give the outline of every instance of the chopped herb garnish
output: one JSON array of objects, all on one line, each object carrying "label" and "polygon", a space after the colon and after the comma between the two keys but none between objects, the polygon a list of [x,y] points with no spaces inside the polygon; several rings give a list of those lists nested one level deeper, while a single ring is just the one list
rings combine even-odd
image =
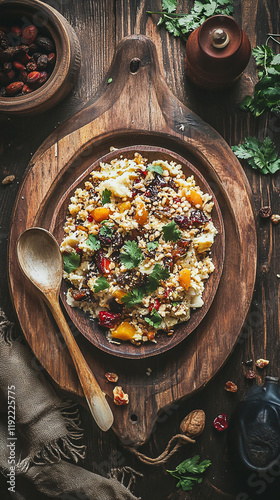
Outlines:
[{"label": "chopped herb garnish", "polygon": [[154,308],[149,316],[147,316],[144,318],[147,323],[157,329],[158,329],[160,325],[162,322],[162,318],[156,310],[155,308]]},{"label": "chopped herb garnish", "polygon": [[[187,459],[178,465],[174,471],[167,470],[171,475],[179,480],[177,484],[177,488],[181,487],[183,491],[191,491],[195,483],[202,483],[202,477],[200,476],[196,477],[195,474],[202,474],[211,464],[211,460],[205,460],[198,464],[200,458],[199,455],[195,455],[194,457]],[[188,474],[194,474],[191,476]]]},{"label": "chopped herb garnish", "polygon": [[160,264],[156,264],[153,269],[152,273],[149,274],[147,284],[145,285],[146,291],[148,294],[152,293],[158,288],[160,280],[164,280],[168,279],[170,275],[169,271],[165,268],[162,268]]},{"label": "chopped herb garnish", "polygon": [[147,245],[147,249],[149,252],[154,250],[158,247],[159,243],[158,241],[151,241],[153,242],[148,242]]},{"label": "chopped herb garnish", "polygon": [[113,234],[112,226],[108,225],[102,225],[99,232],[100,236],[104,237],[111,238]]},{"label": "chopped herb garnish", "polygon": [[68,273],[70,273],[78,268],[80,264],[80,257],[77,253],[73,252],[69,253],[64,253],[62,254],[64,267],[64,271]]},{"label": "chopped herb garnish", "polygon": [[136,288],[129,292],[124,296],[121,298],[121,302],[125,304],[129,308],[134,306],[134,305],[142,303],[142,301],[145,295],[145,289],[141,287],[142,288]]},{"label": "chopped herb garnish", "polygon": [[100,247],[100,242],[96,236],[92,234],[91,233],[86,241],[86,245],[92,250],[97,251]]},{"label": "chopped herb garnish", "polygon": [[163,169],[160,165],[154,164],[156,165],[152,164],[149,164],[147,168],[147,171],[150,171],[156,173],[160,175],[162,175],[163,171]]},{"label": "chopped herb garnish", "polygon": [[99,292],[109,288],[109,284],[105,277],[104,276],[100,276],[95,282],[94,287],[94,292]]},{"label": "chopped herb garnish", "polygon": [[273,174],[279,170],[280,170],[280,159],[278,156],[277,151],[275,146],[269,137],[266,137],[264,141],[262,142],[253,137],[247,137],[244,142],[244,143],[237,146],[233,146],[232,149],[236,156],[241,159],[245,159],[252,168],[258,170],[264,174]]},{"label": "chopped herb garnish", "polygon": [[137,245],[138,244],[134,241],[127,241],[120,251],[121,254],[120,259],[122,263],[127,269],[131,269],[136,267],[140,264],[143,259],[143,254],[141,250]]},{"label": "chopped herb garnish", "polygon": [[111,196],[112,192],[106,188],[105,188],[103,192],[102,193],[102,205],[104,205],[108,203],[110,203],[111,199]]},{"label": "chopped herb garnish", "polygon": [[112,83],[113,79],[110,77],[107,81],[108,84]]},{"label": "chopped herb garnish", "polygon": [[179,230],[177,225],[174,220],[172,222],[162,227],[162,229],[165,241],[171,241],[175,242],[182,238],[182,234],[180,230]]}]

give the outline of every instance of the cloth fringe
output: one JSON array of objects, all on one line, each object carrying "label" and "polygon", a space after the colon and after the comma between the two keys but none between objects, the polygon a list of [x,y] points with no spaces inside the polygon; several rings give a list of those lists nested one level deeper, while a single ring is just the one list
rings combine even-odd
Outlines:
[{"label": "cloth fringe", "polygon": [[[137,478],[136,476],[143,478],[144,476],[143,474],[138,472],[132,468],[128,466],[123,466],[125,467],[111,469],[109,476],[109,478],[112,478],[117,480],[131,492],[132,490],[131,488],[136,484]],[[126,473],[127,475],[129,480],[127,485],[124,484],[126,477]],[[138,498],[138,500],[141,500],[141,498]]]},{"label": "cloth fringe", "polygon": [[[155,458],[149,457],[139,452],[134,448],[126,446],[125,448],[135,455],[142,462],[149,465],[160,465],[165,463],[170,457],[174,455],[179,448],[183,445],[189,443],[195,443],[196,441],[183,434],[177,434],[172,437],[168,443],[166,448],[162,454]],[[177,441],[178,441],[176,445],[171,449],[173,445]]]},{"label": "cloth fringe", "polygon": [[9,345],[11,345],[12,340],[17,340],[15,339],[20,337],[21,336],[15,334],[14,329],[14,323],[13,323],[8,320],[6,315],[4,311],[0,308],[0,338],[1,338]]}]

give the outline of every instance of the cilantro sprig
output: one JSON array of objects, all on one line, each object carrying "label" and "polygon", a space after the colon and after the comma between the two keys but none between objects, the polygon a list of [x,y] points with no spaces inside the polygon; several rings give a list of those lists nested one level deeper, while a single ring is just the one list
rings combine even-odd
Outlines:
[{"label": "cilantro sprig", "polygon": [[86,244],[91,250],[96,251],[99,249],[100,249],[100,242],[96,236],[92,234],[91,233],[86,241]]},{"label": "cilantro sprig", "polygon": [[122,297],[121,301],[129,308],[141,303],[145,295],[152,293],[157,289],[160,284],[160,280],[166,280],[170,275],[169,270],[162,268],[160,264],[156,264],[154,267],[152,272],[148,275],[146,284],[134,289],[126,294],[126,295]]},{"label": "cilantro sprig", "polygon": [[144,318],[147,323],[153,327],[157,329],[158,329],[160,325],[162,322],[162,318],[155,308],[153,308],[150,315]]},{"label": "cilantro sprig", "polygon": [[272,141],[268,136],[263,142],[259,141],[256,138],[248,136],[244,141],[244,144],[240,144],[232,147],[233,151],[238,158],[246,160],[250,166],[254,169],[259,170],[263,174],[273,174],[279,170],[280,170],[280,159],[278,156],[276,148]]},{"label": "cilantro sprig", "polygon": [[150,241],[152,242],[148,242],[147,245],[147,250],[150,252],[154,250],[159,246],[159,242],[157,241]]},{"label": "cilantro sprig", "polygon": [[182,234],[180,230],[179,230],[177,225],[174,220],[172,222],[162,227],[162,230],[165,241],[171,241],[175,242],[182,238]]},{"label": "cilantro sprig", "polygon": [[256,117],[260,116],[264,111],[269,110],[273,112],[280,112],[280,54],[275,55],[272,49],[266,45],[256,46],[252,51],[252,53],[255,58],[256,64],[259,69],[258,74],[259,80],[254,89],[254,95],[245,97],[241,104],[241,109],[248,110]]},{"label": "cilantro sprig", "polygon": [[110,286],[108,282],[104,276],[100,276],[102,277],[97,278],[94,285],[94,292],[98,293],[99,292],[109,288],[109,286]]},{"label": "cilantro sprig", "polygon": [[138,266],[142,261],[144,257],[142,252],[135,241],[127,241],[120,251],[120,259],[123,265],[128,269],[132,269]]},{"label": "cilantro sprig", "polygon": [[102,198],[101,203],[102,201],[102,205],[104,205],[111,202],[111,198],[112,192],[106,188],[105,188],[102,193]]},{"label": "cilantro sprig", "polygon": [[149,164],[147,168],[147,171],[153,172],[158,174],[161,175],[162,175],[163,171],[163,169],[160,165],[154,164],[156,165],[152,164]]},{"label": "cilantro sprig", "polygon": [[62,255],[63,259],[64,271],[68,273],[70,273],[78,268],[80,264],[80,257],[77,253],[73,252],[69,253],[63,253]]},{"label": "cilantro sprig", "polygon": [[174,471],[167,470],[171,475],[179,480],[177,483],[177,488],[181,487],[183,491],[191,491],[194,485],[201,483],[203,478],[196,475],[201,474],[211,465],[211,460],[205,460],[199,463],[200,458],[199,455],[195,455],[194,457],[187,459],[178,465]]},{"label": "cilantro sprig", "polygon": [[156,12],[148,11],[148,14],[160,14],[161,16],[158,22],[158,26],[162,25],[172,34],[176,37],[181,37],[185,42],[190,32],[191,32],[203,24],[206,19],[214,15],[220,14],[227,15],[233,15],[233,0],[195,0],[194,4],[189,13],[176,13],[177,5],[177,0],[162,0],[162,12]]}]

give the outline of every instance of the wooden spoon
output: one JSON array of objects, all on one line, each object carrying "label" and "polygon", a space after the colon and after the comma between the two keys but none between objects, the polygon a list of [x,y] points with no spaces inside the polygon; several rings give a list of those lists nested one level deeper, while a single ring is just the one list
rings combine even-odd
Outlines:
[{"label": "wooden spoon", "polygon": [[103,431],[107,431],[113,424],[113,414],[104,394],[87,364],[77,344],[67,323],[59,304],[59,294],[63,271],[63,263],[62,258],[58,244],[53,235],[47,230],[40,228],[30,228],[21,234],[18,240],[17,247],[17,255],[20,267],[25,276],[30,280],[41,293],[43,298],[49,307],[58,326],[62,334],[73,361],[85,396],[92,414],[97,424]]}]

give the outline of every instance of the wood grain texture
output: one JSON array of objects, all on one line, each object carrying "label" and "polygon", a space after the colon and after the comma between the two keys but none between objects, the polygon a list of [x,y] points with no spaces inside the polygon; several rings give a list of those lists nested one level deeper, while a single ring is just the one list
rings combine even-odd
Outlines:
[{"label": "wood grain texture", "polygon": [[[178,152],[197,167],[204,191],[206,187],[203,177],[216,192],[226,228],[226,255],[223,275],[209,312],[199,324],[194,333],[175,349],[148,362],[154,372],[148,380],[143,371],[147,360],[121,360],[117,355],[118,348],[105,349],[115,357],[98,353],[87,345],[85,355],[89,365],[94,367],[98,381],[111,399],[112,395],[105,382],[104,375],[107,370],[118,373],[120,383],[131,399],[129,408],[114,408],[115,419],[114,428],[122,441],[139,445],[148,439],[158,413],[172,403],[196,391],[208,382],[224,362],[236,341],[249,307],[254,286],[256,261],[256,235],[247,180],[238,161],[223,139],[210,127],[175,98],[166,85],[160,73],[155,46],[148,37],[134,35],[121,40],[102,87],[104,91],[100,98],[63,125],[42,146],[31,162],[15,204],[14,219],[21,222],[12,225],[10,235],[10,279],[13,298],[23,331],[33,351],[47,371],[62,388],[80,395],[76,376],[67,351],[63,348],[50,319],[44,318],[44,329],[40,328],[42,304],[37,302],[30,289],[26,294],[23,286],[17,286],[21,277],[17,268],[13,245],[21,231],[33,225],[50,229],[61,242],[63,235],[63,228],[70,193],[77,178],[79,185],[92,167],[86,168],[110,150],[110,145],[122,147],[132,144],[137,152],[137,144],[166,145],[175,157]],[[223,263],[223,229],[214,211],[214,220],[221,229],[216,242],[218,254],[214,254],[214,260],[220,277]],[[239,310],[238,317],[232,308],[225,318],[222,312],[234,299]],[[75,311],[76,322],[71,309],[67,309],[76,326],[86,321]],[[139,69],[135,72],[130,71],[133,60],[139,61]],[[159,353],[164,351],[164,338],[159,344]],[[124,353],[132,355],[135,348],[130,346]],[[166,341],[172,348],[176,343],[176,338]],[[239,298],[234,298],[234,290],[239,286]],[[145,349],[149,350],[149,345],[139,349],[142,356]],[[184,335],[184,327],[178,331],[178,336]],[[106,84],[109,76],[113,79],[111,85]],[[95,345],[99,345],[98,336],[93,329],[96,338]],[[209,292],[215,294],[210,281]],[[206,293],[206,302],[213,299]],[[64,359],[68,368],[65,376]],[[33,191],[32,201],[29,195]],[[130,418],[136,415],[136,421]]]},{"label": "wood grain texture", "polygon": [[[244,377],[244,361],[264,357],[270,360],[269,368],[258,372],[257,383],[261,383],[266,375],[280,375],[279,328],[279,281],[276,276],[279,272],[279,260],[277,252],[280,242],[279,228],[259,219],[258,213],[260,206],[270,204],[275,214],[279,212],[280,175],[262,177],[244,163],[244,169],[253,192],[253,208],[257,225],[258,243],[258,263],[256,284],[252,303],[238,343],[225,365],[204,390],[183,401],[163,410],[156,422],[151,437],[141,450],[151,456],[156,456],[162,452],[171,436],[178,432],[180,422],[188,412],[196,408],[202,408],[206,414],[206,426],[196,445],[186,447],[167,463],[167,468],[172,469],[182,460],[197,453],[203,458],[210,458],[213,464],[206,473],[202,484],[189,493],[176,490],[176,481],[161,468],[149,468],[143,465],[122,447],[114,433],[102,434],[92,425],[92,418],[87,410],[80,406],[87,447],[86,468],[106,477],[112,467],[128,465],[144,473],[144,480],[137,479],[136,494],[146,500],[213,500],[236,499],[240,495],[248,499],[276,500],[280,494],[274,477],[270,485],[264,481],[264,493],[259,494],[260,485],[250,484],[240,476],[231,463],[226,434],[214,434],[211,421],[222,411],[230,416],[237,403],[253,383]],[[237,144],[250,134],[262,139],[267,134],[279,145],[280,121],[273,115],[266,113],[257,120],[238,109],[238,104],[246,94],[250,94],[257,79],[255,64],[252,58],[242,78],[233,89],[215,94],[198,90],[188,82],[184,74],[185,44],[156,26],[157,16],[148,16],[145,10],[160,10],[161,0],[94,0],[82,1],[52,0],[48,2],[60,11],[75,29],[82,47],[82,68],[78,83],[71,95],[56,108],[32,119],[15,118],[8,120],[0,115],[0,161],[2,177],[11,173],[16,174],[16,181],[8,186],[0,186],[0,269],[1,275],[0,302],[11,318],[16,318],[9,295],[7,280],[7,241],[11,219],[12,208],[22,177],[32,155],[49,135],[59,124],[75,114],[94,95],[108,70],[116,46],[123,36],[133,33],[143,33],[151,37],[157,48],[160,67],[169,88],[176,97],[195,112],[221,134],[230,145]],[[265,43],[267,31],[279,33],[279,0],[235,0],[234,5],[234,16],[249,36],[252,46]],[[238,384],[238,393],[234,395],[225,392],[223,388],[226,380],[232,380]],[[187,11],[192,4],[191,0],[178,1],[180,11]],[[42,368],[34,356],[32,366],[39,374]],[[3,477],[0,487],[5,499],[6,481]],[[26,486],[26,499],[30,499],[33,491]],[[278,52],[277,45],[271,45]],[[46,499],[40,494],[40,500]],[[275,484],[275,491],[270,492]]]}]

